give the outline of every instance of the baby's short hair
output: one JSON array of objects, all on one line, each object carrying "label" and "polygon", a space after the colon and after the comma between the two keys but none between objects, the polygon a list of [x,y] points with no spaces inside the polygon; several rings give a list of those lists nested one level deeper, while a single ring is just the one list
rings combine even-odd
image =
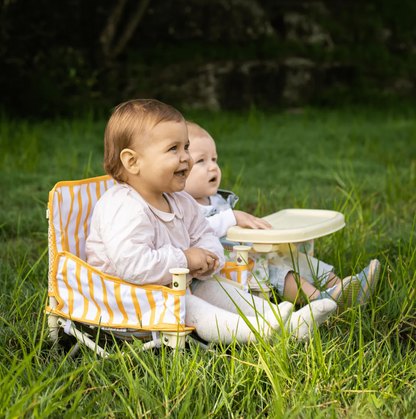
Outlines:
[{"label": "baby's short hair", "polygon": [[104,144],[105,146],[103,163],[105,172],[119,182],[124,182],[121,177],[123,165],[120,158],[120,154],[123,149],[131,147],[135,139],[139,138],[143,139],[143,145],[148,138],[149,131],[162,122],[183,122],[184,118],[180,112],[171,106],[154,99],[135,99],[119,104],[114,110],[107,124],[104,137]]},{"label": "baby's short hair", "polygon": [[191,121],[186,121],[186,123],[188,131],[188,135],[190,142],[194,138],[204,138],[204,137],[208,138],[212,138],[210,134],[204,129],[199,125]]}]

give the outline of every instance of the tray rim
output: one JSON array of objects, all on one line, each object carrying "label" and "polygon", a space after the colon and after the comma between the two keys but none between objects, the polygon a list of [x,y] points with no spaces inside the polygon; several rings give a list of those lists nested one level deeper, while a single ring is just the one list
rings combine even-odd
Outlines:
[{"label": "tray rim", "polygon": [[[233,242],[245,243],[266,244],[295,243],[311,240],[335,233],[345,227],[345,218],[343,214],[337,211],[332,210],[314,209],[293,209],[289,208],[278,211],[262,218],[268,221],[272,217],[279,213],[290,212],[308,213],[312,212],[321,213],[325,212],[334,216],[317,223],[308,228],[297,228],[285,230],[255,230],[247,228],[242,228],[238,226],[230,227],[227,232],[226,240]],[[321,230],[325,228],[325,231],[319,231],[318,225],[324,223],[329,224],[327,229],[321,225]],[[278,237],[271,237],[274,231],[278,231]],[[252,237],[259,233],[263,237]],[[288,237],[282,237],[286,232]]]}]

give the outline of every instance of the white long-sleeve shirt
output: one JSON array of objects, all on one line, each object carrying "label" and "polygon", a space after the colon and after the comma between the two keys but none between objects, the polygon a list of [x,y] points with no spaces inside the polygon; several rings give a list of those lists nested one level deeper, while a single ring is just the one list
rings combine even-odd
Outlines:
[{"label": "white long-sleeve shirt", "polygon": [[204,205],[198,204],[204,215],[207,219],[210,225],[213,229],[218,237],[220,238],[226,235],[228,228],[236,225],[237,223],[231,206],[227,200],[223,198],[220,194],[215,194],[217,195],[210,196],[210,205]]},{"label": "white long-sleeve shirt", "polygon": [[[153,284],[166,285],[171,283],[172,277],[169,272],[169,268],[187,268],[187,260],[183,251],[193,247],[199,247],[210,251],[217,255],[220,262],[220,266],[216,273],[224,266],[224,260],[223,249],[217,237],[199,209],[195,200],[185,192],[181,192],[165,195],[171,209],[171,213],[162,212],[149,204],[130,186],[126,184],[116,184],[103,195],[95,206],[91,222],[90,232],[86,244],[87,263],[105,273],[139,285]],[[188,275],[187,282],[191,281],[192,277]],[[208,279],[204,275],[198,279]]]}]

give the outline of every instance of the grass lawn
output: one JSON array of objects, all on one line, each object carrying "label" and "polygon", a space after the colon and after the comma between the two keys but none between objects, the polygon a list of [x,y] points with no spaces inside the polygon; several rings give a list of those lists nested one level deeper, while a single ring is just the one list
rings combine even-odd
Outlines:
[{"label": "grass lawn", "polygon": [[416,326],[414,290],[416,279],[415,215],[416,209],[416,112],[406,106],[382,110],[356,108],[341,110],[305,110],[300,114],[264,114],[254,109],[245,114],[191,112],[184,115],[208,130],[216,140],[223,174],[222,188],[234,190],[240,197],[239,208],[260,216],[289,207],[334,209],[344,213],[348,225],[341,231],[315,242],[315,256],[337,267],[335,272],[342,277],[358,271],[374,257],[382,261],[382,276],[372,300],[366,308],[356,308],[330,318],[308,344],[277,337],[273,344],[262,342],[245,346],[216,347],[204,352],[192,346],[183,355],[163,349],[156,352],[138,353],[139,344],[109,348],[113,356],[103,361],[90,353],[71,359],[62,347],[48,342],[43,311],[47,293],[47,222],[45,215],[48,192],[57,181],[102,175],[104,119],[88,115],[83,119],[34,122],[16,121],[3,117],[0,123],[0,227],[0,417],[72,418],[77,417],[224,417],[228,418],[285,417],[289,418],[350,417],[413,417],[416,404]]}]

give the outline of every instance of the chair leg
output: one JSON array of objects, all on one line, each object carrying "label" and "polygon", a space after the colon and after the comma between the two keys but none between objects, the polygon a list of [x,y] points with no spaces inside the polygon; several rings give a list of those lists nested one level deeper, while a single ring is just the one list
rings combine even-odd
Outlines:
[{"label": "chair leg", "polygon": [[[185,332],[160,332],[161,338],[159,344],[161,343],[173,349],[184,349],[187,335],[192,332]],[[146,343],[145,343],[141,349],[141,351],[145,351],[157,347],[158,343],[154,339]]]},{"label": "chair leg", "polygon": [[186,335],[187,335],[192,332],[181,332],[177,331],[179,332],[161,332],[161,342],[165,345],[174,349],[178,348],[179,349],[184,349],[185,347],[185,343]]},{"label": "chair leg", "polygon": [[[59,316],[55,314],[49,313],[47,313],[48,317],[49,338],[53,341],[57,340],[58,336],[58,331],[59,327],[57,323]],[[56,307],[58,303],[57,304],[57,300],[53,297],[49,297],[49,305],[52,309]]]},{"label": "chair leg", "polygon": [[156,342],[153,340],[150,341],[145,343],[141,349],[141,351],[144,351],[152,349],[156,347]]},{"label": "chair leg", "polygon": [[186,336],[186,340],[191,341],[195,344],[196,344],[203,350],[207,350],[211,349],[210,346],[207,345],[194,338],[190,336]]},{"label": "chair leg", "polygon": [[[74,327],[70,327],[69,330],[69,334],[75,337],[79,343],[83,344],[95,352],[100,356],[103,358],[107,358],[110,354],[107,352],[92,340],[84,333],[81,332]],[[66,319],[60,318],[59,318],[57,322],[58,326],[63,327],[66,325]]]},{"label": "chair leg", "polygon": [[69,357],[73,357],[79,352],[80,348],[80,346],[78,342],[77,342],[69,353],[68,355]]},{"label": "chair leg", "polygon": [[52,314],[48,314],[48,323],[49,333],[49,337],[51,341],[56,341],[58,338],[58,333],[59,327],[57,321],[58,323],[59,316]]},{"label": "chair leg", "polygon": [[255,296],[265,300],[270,300],[271,290],[269,287],[264,287],[266,288],[258,289],[254,289],[256,290],[251,289],[251,293]]}]

